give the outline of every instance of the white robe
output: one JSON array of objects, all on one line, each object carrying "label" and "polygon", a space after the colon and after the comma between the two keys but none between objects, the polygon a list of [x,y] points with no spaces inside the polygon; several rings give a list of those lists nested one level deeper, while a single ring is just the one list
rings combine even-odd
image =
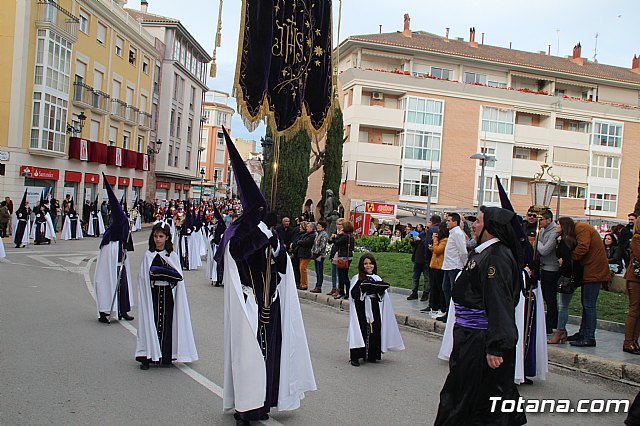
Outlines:
[{"label": "white robe", "polygon": [[[51,217],[49,213],[44,214],[45,221],[44,224],[45,228],[44,237],[51,240],[56,240],[56,235]],[[35,240],[36,236],[36,229],[38,225],[34,220],[31,229],[31,239]]]},{"label": "white robe", "polygon": [[97,235],[94,229],[93,224],[93,219],[94,217],[92,212],[89,219],[88,234],[90,236],[100,236],[104,234],[105,230],[104,224],[103,221],[102,216],[99,212],[97,215],[99,231],[99,235]]},{"label": "white robe", "polygon": [[[98,313],[102,312],[112,315],[118,315],[118,299],[116,296],[114,304],[114,296],[118,283],[118,256],[119,242],[111,242],[101,248],[97,259],[94,277],[94,287]],[[134,307],[134,299],[132,290],[131,271],[128,255],[125,260],[130,306]],[[113,302],[113,310],[110,309]]]},{"label": "white robe", "polygon": [[[64,223],[63,228],[61,232],[61,240],[71,240],[71,220],[68,215],[64,217]],[[76,226],[76,239],[82,239],[83,237],[82,229],[82,225],[79,217],[77,217]]]},{"label": "white robe", "polygon": [[208,251],[207,246],[208,246],[207,242],[207,238],[205,235],[204,225],[197,234],[199,234],[200,255],[201,257],[207,255]]},{"label": "white robe", "polygon": [[[546,375],[548,371],[548,362],[546,332],[546,323],[540,284],[535,290],[536,300],[536,377],[542,380],[546,380]],[[518,333],[518,341],[516,345],[516,361],[514,377],[514,381],[517,385],[523,383],[525,378],[524,371],[524,340],[523,338],[525,326],[524,321],[525,305],[526,301],[521,292],[519,302],[515,309],[515,313],[516,325]],[[438,358],[443,360],[448,361],[453,347],[453,330],[455,323],[455,309],[453,301],[451,299],[447,316],[447,321],[444,335],[442,340]]]},{"label": "white robe", "polygon": [[214,258],[214,257],[219,245],[213,244],[213,234],[210,234],[209,239],[207,246],[207,259],[206,278],[212,281],[217,281],[217,263]]},{"label": "white robe", "polygon": [[[224,386],[223,409],[227,412],[234,410],[243,412],[264,406],[266,391],[266,368],[261,350],[256,337],[258,322],[258,309],[251,288],[241,284],[236,264],[227,245],[225,249],[224,268]],[[293,268],[290,260],[287,256],[287,274],[280,274],[281,280],[277,288],[277,294],[280,299],[280,308],[282,331],[280,371],[277,409],[281,411],[298,409],[305,392],[316,390],[316,385],[294,278]],[[259,229],[269,237],[273,234],[262,222]],[[248,295],[246,302],[244,298],[245,291]]]},{"label": "white robe", "polygon": [[[153,303],[149,273],[151,265],[156,255],[160,254],[175,270],[180,271],[180,262],[177,254],[173,251],[168,258],[165,251],[159,252],[146,251],[142,261],[138,278],[138,298],[139,302],[136,350],[135,357],[146,357],[157,362],[162,356],[162,351],[157,335],[157,331],[154,319]],[[186,289],[184,281],[179,281],[172,291],[174,300],[172,331],[172,358],[179,362],[191,362],[199,360],[193,335]]]},{"label": "white robe", "polygon": [[[402,337],[401,336],[389,295],[385,294],[379,305],[380,309],[381,327],[381,352],[385,353],[389,351],[399,351],[405,349]],[[366,347],[361,331],[356,311],[355,304],[350,302],[349,311],[348,343],[350,349]],[[351,279],[349,291],[350,292],[358,280],[358,274]],[[380,277],[376,275],[372,275],[373,280],[382,281]],[[361,300],[363,300],[367,297],[363,292]]]},{"label": "white robe", "polygon": [[6,255],[4,245],[2,238],[0,238],[0,258],[2,258],[6,257]]},{"label": "white robe", "polygon": [[[22,243],[25,247],[29,245],[30,239],[31,230],[30,221],[27,216],[25,223],[25,229],[22,238]],[[16,232],[19,221],[15,213],[12,216],[12,243]]]},{"label": "white robe", "polygon": [[189,270],[196,270],[202,265],[202,261],[200,255],[200,249],[199,238],[196,232],[181,238],[179,236],[178,253],[180,257],[187,247],[188,249],[188,254]]}]

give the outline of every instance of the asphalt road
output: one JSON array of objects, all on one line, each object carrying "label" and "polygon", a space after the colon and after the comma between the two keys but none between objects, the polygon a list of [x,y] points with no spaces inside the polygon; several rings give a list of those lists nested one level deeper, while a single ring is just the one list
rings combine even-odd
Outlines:
[{"label": "asphalt road", "polygon": [[[174,368],[142,371],[134,359],[136,322],[99,324],[90,290],[98,239],[84,239],[18,250],[8,247],[7,260],[0,264],[0,425],[33,425],[54,424],[77,425],[98,424],[165,425],[234,425],[233,417],[222,412],[221,389],[223,378],[223,288],[212,288],[203,271],[187,271],[185,275],[195,337],[200,361],[187,365],[177,364]],[[318,390],[307,394],[300,410],[273,414],[267,425],[386,425],[396,422],[412,425],[433,424],[441,390],[449,366],[436,358],[440,337],[402,328],[406,351],[384,354],[381,362],[356,368],[349,365],[346,338],[348,314],[327,306],[301,301],[302,309]],[[546,381],[519,387],[524,398],[607,399],[634,399],[637,388],[554,367]],[[528,414],[529,425],[558,425],[622,424],[626,414]],[[149,231],[135,233],[136,251],[131,254],[132,276],[136,278]]]}]

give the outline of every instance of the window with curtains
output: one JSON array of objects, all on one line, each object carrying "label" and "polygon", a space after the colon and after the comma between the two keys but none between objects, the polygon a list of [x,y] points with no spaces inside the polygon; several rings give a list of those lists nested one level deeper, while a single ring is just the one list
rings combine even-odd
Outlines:
[{"label": "window with curtains", "polygon": [[439,100],[414,97],[406,97],[402,99],[402,107],[405,111],[406,115],[406,121],[410,123],[427,125],[442,126],[443,114],[443,101]]},{"label": "window with curtains", "polygon": [[622,139],[623,125],[620,123],[596,121],[594,127],[591,143],[593,145],[598,145],[608,147],[620,148],[622,144]]},{"label": "window with curtains", "polygon": [[482,131],[494,133],[514,135],[514,119],[515,115],[513,110],[506,110],[493,107],[483,106],[482,109]]},{"label": "window with curtains", "polygon": [[434,198],[438,198],[438,189],[439,175],[433,172],[430,176],[428,171],[407,169],[404,173],[404,177],[402,183],[401,194],[407,196],[415,196],[426,197],[430,196]]},{"label": "window with curtains", "polygon": [[441,137],[440,133],[408,130],[400,135],[403,141],[404,157],[406,159],[434,161],[439,161],[440,157]]},{"label": "window with curtains", "polygon": [[[498,187],[494,176],[485,176],[484,194],[483,201],[484,204],[498,204],[500,203]],[[509,178],[500,178],[500,181],[504,188],[507,193],[509,193]],[[476,194],[479,194],[480,190],[480,179],[478,179],[478,186],[476,189]]]},{"label": "window with curtains", "polygon": [[619,175],[619,167],[620,161],[619,157],[598,155],[593,155],[591,163],[590,176],[597,177],[613,179],[618,179]]}]

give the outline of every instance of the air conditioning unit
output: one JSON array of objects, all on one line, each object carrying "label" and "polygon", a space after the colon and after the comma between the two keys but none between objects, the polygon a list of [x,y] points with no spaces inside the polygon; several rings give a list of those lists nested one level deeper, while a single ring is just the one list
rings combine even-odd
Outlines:
[{"label": "air conditioning unit", "polygon": [[383,100],[383,93],[381,92],[372,92],[372,99],[377,100]]}]

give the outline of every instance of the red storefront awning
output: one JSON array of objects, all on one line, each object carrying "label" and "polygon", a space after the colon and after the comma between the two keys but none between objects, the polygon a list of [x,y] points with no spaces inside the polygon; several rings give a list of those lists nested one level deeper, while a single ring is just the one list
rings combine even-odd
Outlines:
[{"label": "red storefront awning", "polygon": [[175,189],[178,190],[182,190],[182,186],[184,185],[177,183],[175,183]]},{"label": "red storefront awning", "polygon": [[183,184],[183,190],[187,191],[190,190],[191,186],[190,184]]},{"label": "red storefront awning", "polygon": [[80,172],[69,171],[65,171],[65,176],[64,180],[67,182],[82,182],[82,173]]},{"label": "red storefront awning", "polygon": [[100,182],[100,176],[99,174],[85,173],[85,183],[87,183],[96,184]]},{"label": "red storefront awning", "polygon": [[133,178],[132,186],[135,187],[143,187],[144,185],[144,180],[142,179]]},{"label": "red storefront awning", "polygon": [[116,185],[117,181],[117,178],[115,176],[105,175],[106,179],[109,184],[113,186]]},{"label": "red storefront awning", "polygon": [[163,182],[157,181],[156,184],[156,188],[159,189],[170,189],[171,185],[171,183],[169,182]]},{"label": "red storefront awning", "polygon": [[130,178],[126,177],[119,177],[118,180],[118,185],[123,186],[124,186],[128,187],[130,182]]}]

